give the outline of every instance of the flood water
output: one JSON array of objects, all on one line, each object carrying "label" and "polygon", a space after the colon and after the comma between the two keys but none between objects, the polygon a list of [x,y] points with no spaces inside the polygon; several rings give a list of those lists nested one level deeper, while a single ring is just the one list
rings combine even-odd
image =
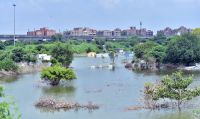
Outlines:
[{"label": "flood water", "polygon": [[[22,119],[191,119],[191,110],[184,110],[181,114],[176,110],[169,109],[167,110],[162,110],[152,111],[148,110],[130,111],[126,111],[126,108],[136,105],[142,105],[141,100],[143,87],[145,82],[154,82],[162,77],[166,73],[160,72],[150,72],[152,73],[144,72],[136,72],[129,70],[125,69],[123,64],[121,62],[120,57],[117,61],[117,66],[115,70],[103,69],[90,69],[90,66],[109,62],[109,59],[93,58],[79,57],[81,58],[75,58],[72,65],[77,75],[77,79],[73,81],[66,87],[46,87],[38,86],[40,82],[40,73],[35,73],[22,75],[14,78],[1,79],[1,84],[5,86],[6,89],[5,92],[8,95],[12,95],[17,103],[22,114]],[[43,96],[53,96],[60,99],[65,99],[69,101],[76,102],[83,104],[87,104],[88,102],[92,102],[100,105],[100,109],[91,112],[83,109],[76,111],[75,110],[63,111],[62,110],[58,111],[51,112],[35,108],[34,104]],[[195,84],[198,84],[200,76],[197,72],[195,75]],[[196,98],[194,102],[196,102]]]}]

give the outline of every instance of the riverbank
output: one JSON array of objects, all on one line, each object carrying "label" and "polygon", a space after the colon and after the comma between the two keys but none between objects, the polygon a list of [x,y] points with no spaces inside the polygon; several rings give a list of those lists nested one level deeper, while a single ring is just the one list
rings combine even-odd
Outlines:
[{"label": "riverbank", "polygon": [[48,63],[41,63],[31,64],[23,63],[19,63],[18,66],[19,66],[19,70],[16,72],[19,74],[23,74],[30,73],[39,72],[44,68],[48,67],[51,65]]},{"label": "riverbank", "polygon": [[0,71],[0,77],[4,77],[15,76],[23,74],[38,72],[40,72],[42,69],[47,67],[51,65],[48,63],[38,63],[34,64],[22,63],[18,63],[17,66],[18,66],[18,70],[16,71],[6,71],[4,70]]}]

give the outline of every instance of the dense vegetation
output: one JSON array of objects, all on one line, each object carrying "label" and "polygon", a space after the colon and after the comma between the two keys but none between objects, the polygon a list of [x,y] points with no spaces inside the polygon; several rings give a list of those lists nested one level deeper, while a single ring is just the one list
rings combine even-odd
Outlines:
[{"label": "dense vegetation", "polygon": [[61,43],[60,43],[56,44],[56,45],[52,50],[51,54],[54,59],[61,63],[62,63],[63,66],[68,67],[71,63],[73,59],[73,51],[72,51],[70,46],[68,44],[66,45],[61,45]]},{"label": "dense vegetation", "polygon": [[188,66],[200,62],[200,37],[197,35],[195,34],[198,34],[197,31],[193,33],[188,33],[180,35],[181,36],[176,36],[168,38],[160,34],[157,34],[152,40],[142,43],[137,44],[134,48],[135,56],[140,59],[142,59],[148,61],[148,59],[154,59],[154,61],[164,63],[169,63],[177,65],[184,65]]}]

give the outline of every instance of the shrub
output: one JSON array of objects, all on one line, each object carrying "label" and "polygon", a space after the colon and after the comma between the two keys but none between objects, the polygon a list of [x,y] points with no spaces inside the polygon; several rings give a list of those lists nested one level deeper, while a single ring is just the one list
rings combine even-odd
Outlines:
[{"label": "shrub", "polygon": [[72,80],[76,78],[76,76],[72,69],[66,68],[58,65],[54,65],[56,66],[49,67],[42,70],[41,77],[42,79],[50,81],[50,84],[54,86],[54,85],[58,85],[61,79],[62,80]]},{"label": "shrub", "polygon": [[0,61],[0,70],[11,71],[17,71],[18,67],[15,63],[15,62],[10,59],[5,59],[2,61]]}]

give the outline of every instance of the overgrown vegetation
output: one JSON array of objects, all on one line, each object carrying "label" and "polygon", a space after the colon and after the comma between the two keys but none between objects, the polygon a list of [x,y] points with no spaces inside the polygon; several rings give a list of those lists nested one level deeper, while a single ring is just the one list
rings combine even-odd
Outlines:
[{"label": "overgrown vegetation", "polygon": [[164,36],[161,34],[157,34],[152,40],[142,43],[137,44],[134,48],[135,56],[140,59],[147,61],[152,58],[155,62],[160,63],[168,63],[176,65],[184,65],[188,66],[193,65],[200,62],[200,37],[196,34],[198,34],[198,30],[195,30],[194,33],[189,33],[183,34],[179,36],[175,36],[168,38]]}]

